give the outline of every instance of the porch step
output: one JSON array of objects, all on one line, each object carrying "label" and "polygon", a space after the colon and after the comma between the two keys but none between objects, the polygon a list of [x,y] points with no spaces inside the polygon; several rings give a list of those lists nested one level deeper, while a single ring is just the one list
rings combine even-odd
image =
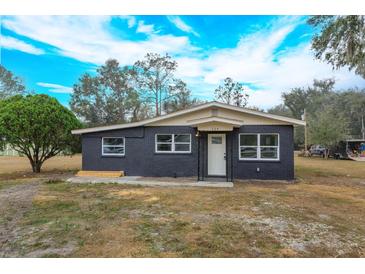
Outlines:
[{"label": "porch step", "polygon": [[123,177],[124,175],[124,171],[91,171],[81,170],[75,175],[78,177],[101,177],[112,178]]}]

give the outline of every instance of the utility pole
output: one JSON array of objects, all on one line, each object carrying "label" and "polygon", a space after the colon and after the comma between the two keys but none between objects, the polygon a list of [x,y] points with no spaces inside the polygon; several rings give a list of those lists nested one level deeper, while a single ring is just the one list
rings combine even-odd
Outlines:
[{"label": "utility pole", "polygon": [[361,118],[361,127],[362,139],[365,140],[365,134],[364,119],[364,115],[362,115]]},{"label": "utility pole", "polygon": [[[307,122],[306,125],[304,127],[304,152],[306,156],[307,153]],[[306,123],[306,109],[304,109],[303,119]]]}]

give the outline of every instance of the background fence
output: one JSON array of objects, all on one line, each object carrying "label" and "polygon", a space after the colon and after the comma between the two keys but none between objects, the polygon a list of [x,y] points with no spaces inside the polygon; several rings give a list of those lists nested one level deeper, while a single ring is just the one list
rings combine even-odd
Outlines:
[{"label": "background fence", "polygon": [[4,150],[0,150],[0,156],[20,156],[18,152],[11,148],[10,145],[6,145],[6,146]]}]

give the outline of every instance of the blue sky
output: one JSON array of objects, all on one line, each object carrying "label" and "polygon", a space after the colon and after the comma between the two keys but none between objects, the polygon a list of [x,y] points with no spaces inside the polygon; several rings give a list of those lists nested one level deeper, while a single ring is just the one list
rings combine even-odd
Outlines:
[{"label": "blue sky", "polygon": [[310,41],[314,31],[306,22],[306,16],[1,16],[1,63],[23,79],[29,89],[39,93],[45,93],[55,97],[64,105],[68,105],[73,85],[83,73],[94,73],[97,66],[103,64],[108,58],[115,58],[123,65],[130,65],[142,58],[147,52],[168,53],[173,56],[179,65],[176,75],[187,83],[195,97],[207,100],[213,99],[215,89],[225,77],[230,77],[244,84],[249,95],[249,105],[268,108],[281,102],[281,93],[289,90],[293,87],[310,85],[314,78],[320,79],[334,77],[339,89],[351,87],[365,87],[365,80],[344,68],[334,72],[330,66],[314,59],[310,47]]}]

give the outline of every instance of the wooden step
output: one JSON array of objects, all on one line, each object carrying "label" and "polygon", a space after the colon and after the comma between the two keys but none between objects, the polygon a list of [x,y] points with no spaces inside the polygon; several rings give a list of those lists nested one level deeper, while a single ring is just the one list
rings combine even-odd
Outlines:
[{"label": "wooden step", "polygon": [[124,175],[124,171],[93,171],[81,170],[75,175],[78,177],[105,177],[112,178],[123,177]]}]

